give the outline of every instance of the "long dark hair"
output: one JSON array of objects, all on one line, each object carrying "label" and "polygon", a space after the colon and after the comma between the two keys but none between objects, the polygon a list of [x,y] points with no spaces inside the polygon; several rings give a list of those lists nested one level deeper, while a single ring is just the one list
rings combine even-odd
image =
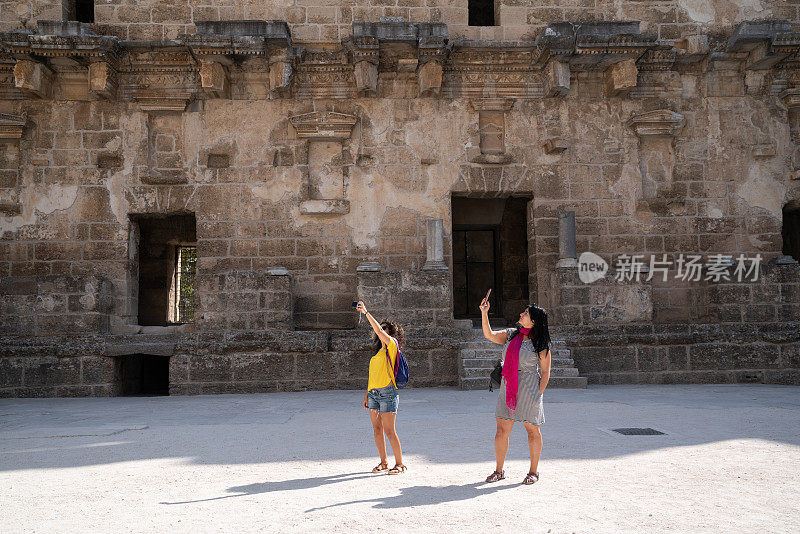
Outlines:
[{"label": "long dark hair", "polygon": [[[528,335],[533,345],[536,352],[540,352],[549,346],[551,342],[548,325],[548,321],[547,312],[540,306],[535,304],[528,306],[527,310],[534,325],[531,331]],[[509,340],[520,333],[518,327]]]},{"label": "long dark hair", "polygon": [[[384,320],[379,323],[386,333],[397,340],[398,348],[402,348],[405,343],[403,328],[399,323],[388,320]],[[382,348],[382,343],[379,337],[373,331],[373,348],[376,352]]]}]

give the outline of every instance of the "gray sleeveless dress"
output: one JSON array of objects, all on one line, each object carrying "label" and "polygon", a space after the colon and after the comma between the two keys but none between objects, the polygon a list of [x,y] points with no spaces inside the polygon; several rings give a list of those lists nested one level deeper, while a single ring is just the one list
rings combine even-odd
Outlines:
[{"label": "gray sleeveless dress", "polygon": [[[525,339],[521,346],[519,354],[519,366],[517,400],[516,409],[512,410],[506,404],[506,381],[503,377],[499,393],[495,413],[496,418],[506,419],[519,422],[523,421],[536,425],[545,423],[542,398],[539,388],[539,384],[541,376],[541,370],[537,351],[535,351],[531,339]],[[503,360],[505,359],[510,343],[507,342],[504,349]],[[509,328],[506,333],[509,339],[515,329]]]}]

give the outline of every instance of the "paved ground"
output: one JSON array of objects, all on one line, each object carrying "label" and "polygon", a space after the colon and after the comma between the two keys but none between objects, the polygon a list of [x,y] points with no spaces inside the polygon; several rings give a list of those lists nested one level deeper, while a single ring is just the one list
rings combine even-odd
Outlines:
[{"label": "paved ground", "polygon": [[[401,476],[372,475],[368,472],[377,462],[367,413],[360,407],[361,393],[352,391],[186,397],[0,400],[0,532],[137,532],[362,531],[467,531],[598,532],[711,531],[800,532],[800,388],[756,385],[708,386],[591,387],[587,390],[548,390],[545,394],[544,450],[539,484],[520,486],[529,464],[524,429],[514,427],[505,480],[491,485],[481,482],[493,470],[494,392],[424,389],[402,391],[398,427],[409,471]],[[609,432],[611,427],[654,427],[667,435],[626,437]]]}]

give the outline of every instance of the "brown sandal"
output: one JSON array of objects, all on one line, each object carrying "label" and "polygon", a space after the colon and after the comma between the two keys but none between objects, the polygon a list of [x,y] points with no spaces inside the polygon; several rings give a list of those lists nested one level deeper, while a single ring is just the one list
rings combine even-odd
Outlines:
[{"label": "brown sandal", "polygon": [[504,471],[498,472],[499,471],[494,471],[493,473],[486,478],[486,482],[490,483],[505,479]]},{"label": "brown sandal", "polygon": [[373,467],[372,473],[380,473],[380,472],[388,470],[388,463],[384,462],[380,462],[374,469]]},{"label": "brown sandal", "polygon": [[388,470],[387,474],[392,475],[400,474],[401,473],[407,470],[406,466],[402,464],[397,464],[392,468]]}]

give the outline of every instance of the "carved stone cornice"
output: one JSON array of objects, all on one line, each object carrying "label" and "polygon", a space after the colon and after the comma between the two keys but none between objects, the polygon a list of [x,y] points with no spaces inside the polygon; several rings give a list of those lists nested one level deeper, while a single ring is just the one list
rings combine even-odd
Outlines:
[{"label": "carved stone cornice", "polygon": [[661,109],[648,112],[633,116],[627,121],[627,125],[634,130],[635,134],[640,138],[655,137],[674,137],[684,124],[684,119],[682,115],[673,111],[665,109]]},{"label": "carved stone cornice", "polygon": [[186,92],[180,93],[170,92],[166,92],[156,89],[144,89],[133,93],[133,97],[134,101],[138,102],[142,111],[149,112],[181,112],[185,111],[188,105],[194,98],[194,94]]},{"label": "carved stone cornice", "polygon": [[787,20],[754,20],[740,22],[728,40],[726,51],[730,53],[736,53],[747,52],[745,68],[751,70],[764,70],[769,69],[800,51],[800,33],[794,32],[791,23]]},{"label": "carved stone cornice", "polygon": [[317,111],[290,117],[290,121],[297,133],[298,138],[304,139],[327,140],[337,140],[342,141],[351,137],[352,130],[358,119],[356,116],[340,113],[328,111]]},{"label": "carved stone cornice", "polygon": [[24,115],[16,114],[10,114],[0,113],[0,143],[15,142],[22,138],[26,121]]},{"label": "carved stone cornice", "polygon": [[800,88],[789,88],[782,92],[780,96],[781,100],[788,110],[793,111],[800,110]]}]

